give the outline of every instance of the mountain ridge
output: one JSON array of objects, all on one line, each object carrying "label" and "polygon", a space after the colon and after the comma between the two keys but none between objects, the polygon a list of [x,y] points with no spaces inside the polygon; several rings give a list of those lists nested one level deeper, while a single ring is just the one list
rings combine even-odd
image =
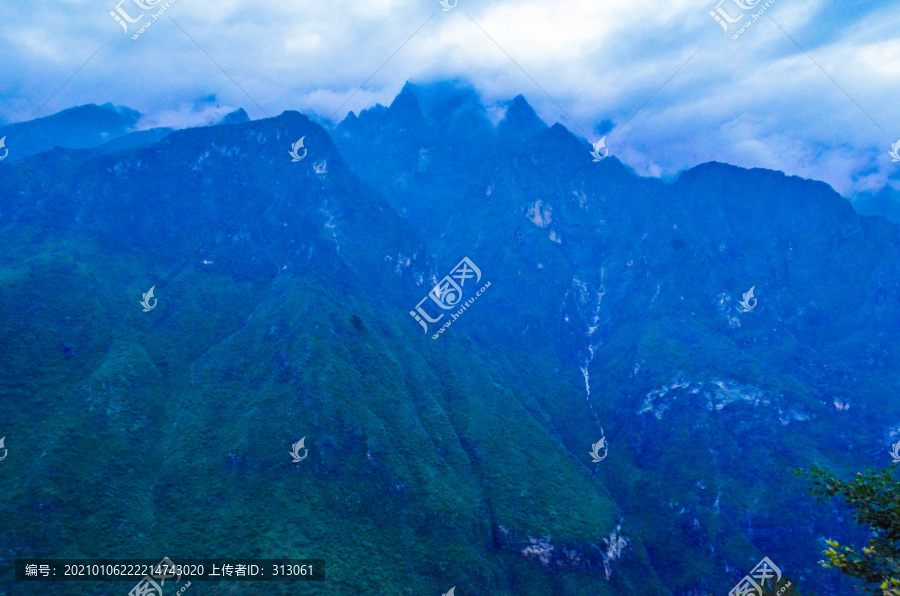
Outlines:
[{"label": "mountain ridge", "polygon": [[[593,163],[588,145],[561,125],[538,127],[522,97],[501,135],[467,92],[420,101],[411,85],[402,101],[365,111],[328,130],[293,110],[269,119],[171,132],[148,147],[49,151],[17,162],[1,180],[0,336],[28,338],[6,346],[1,359],[21,409],[0,403],[0,413],[32,463],[9,497],[12,520],[46,508],[68,515],[97,510],[80,535],[58,520],[47,523],[42,540],[19,523],[0,546],[6,552],[111,556],[122,550],[214,556],[240,546],[248,556],[321,556],[329,560],[329,583],[310,592],[438,593],[455,584],[463,594],[694,594],[727,591],[763,556],[769,556],[805,590],[843,594],[850,584],[818,568],[818,536],[855,533],[806,501],[805,488],[789,471],[820,456],[841,471],[879,460],[881,444],[900,428],[900,408],[880,397],[896,389],[897,351],[898,227],[881,219],[860,218],[831,187],[775,172],[708,163],[689,170],[671,184],[637,175],[614,156]],[[421,299],[466,256],[492,285],[436,341],[410,316]],[[38,455],[48,444],[91,454],[97,478]],[[310,460],[291,466],[286,450],[304,435]],[[750,314],[737,310],[740,295],[755,284],[759,303]],[[153,284],[160,305],[146,314],[136,302]],[[587,452],[604,435],[610,456],[595,465]],[[298,164],[287,153],[302,136],[308,153]],[[157,527],[139,540],[120,527]],[[147,479],[145,453],[158,475]],[[117,479],[104,491],[96,478]],[[154,522],[178,518],[179,527]]]}]

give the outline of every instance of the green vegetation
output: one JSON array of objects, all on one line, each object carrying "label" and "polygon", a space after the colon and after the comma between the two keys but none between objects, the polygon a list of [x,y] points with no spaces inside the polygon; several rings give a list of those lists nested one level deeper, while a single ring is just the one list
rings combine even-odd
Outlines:
[{"label": "green vegetation", "polygon": [[842,544],[835,540],[828,540],[829,548],[824,551],[825,559],[822,563],[825,568],[837,569],[848,576],[863,580],[869,584],[877,584],[872,593],[881,596],[891,596],[900,595],[900,481],[894,478],[896,464],[880,471],[868,470],[861,472],[850,482],[841,480],[828,470],[818,466],[810,468],[808,472],[797,470],[798,474],[807,476],[812,482],[811,490],[819,503],[834,497],[840,497],[852,509],[856,522],[869,526],[870,534],[867,546],[854,546]]},{"label": "green vegetation", "polygon": [[[673,185],[643,178],[641,191],[613,158],[592,165],[582,142],[560,126],[545,128],[517,101],[525,127],[505,130],[515,142],[495,144],[475,98],[439,105],[434,123],[410,101],[365,113],[338,130],[336,148],[324,131],[297,112],[255,122],[174,132],[151,147],[106,152],[56,150],[3,166],[0,182],[0,429],[11,455],[1,464],[0,594],[70,594],[68,584],[13,586],[7,572],[16,557],[316,557],[328,561],[324,585],[267,585],[267,594],[442,594],[456,584],[456,594],[602,596],[725,593],[764,556],[807,589],[839,594],[851,579],[821,570],[813,555],[823,534],[848,542],[847,531],[806,497],[807,484],[789,470],[820,460],[843,470],[857,464],[900,415],[900,403],[882,398],[898,385],[897,229],[835,209],[843,199],[826,187],[773,172],[707,164],[684,173]],[[470,256],[493,286],[437,341],[424,334],[408,312],[463,255]],[[733,301],[755,283],[761,306],[748,315],[736,312]],[[311,159],[290,164],[284,149],[307,134]],[[587,451],[603,434],[610,457],[593,465]],[[309,457],[294,465],[287,450],[304,436]],[[159,306],[144,313],[137,300],[154,285]],[[808,236],[833,215],[842,228],[828,226],[805,248]],[[109,594],[109,585],[82,585],[81,594]],[[663,215],[646,194],[657,197],[680,225]]]}]

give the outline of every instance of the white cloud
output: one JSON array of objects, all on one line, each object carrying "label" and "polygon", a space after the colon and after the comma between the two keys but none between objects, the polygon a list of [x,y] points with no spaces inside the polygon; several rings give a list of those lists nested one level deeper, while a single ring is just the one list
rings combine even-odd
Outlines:
[{"label": "white cloud", "polygon": [[[708,14],[717,2],[634,0],[628,3],[521,0],[460,1],[456,9],[443,13],[437,0],[402,0],[273,2],[257,0],[175,1],[162,18],[134,41],[107,14],[119,0],[67,0],[48,5],[14,5],[0,31],[0,120],[24,119],[59,89],[39,116],[89,102],[127,105],[148,115],[146,123],[209,123],[187,108],[198,97],[216,94],[224,107],[244,107],[253,119],[293,109],[325,117],[391,101],[406,80],[468,79],[483,95],[488,106],[522,93],[548,123],[560,121],[577,134],[591,137],[596,123],[610,118],[615,126],[609,134],[610,150],[644,174],[670,174],[708,160],[777,169],[826,181],[848,195],[862,174],[878,169],[878,185],[895,169],[886,150],[900,135],[896,90],[900,81],[900,16],[893,6],[849,6],[823,0],[778,0],[737,40],[730,39]],[[63,87],[59,88],[101,45],[102,49]],[[502,47],[503,52],[473,23],[472,18]],[[807,51],[806,56],[771,18]],[[202,50],[168,18],[173,17]],[[852,102],[824,71],[852,97]]]}]

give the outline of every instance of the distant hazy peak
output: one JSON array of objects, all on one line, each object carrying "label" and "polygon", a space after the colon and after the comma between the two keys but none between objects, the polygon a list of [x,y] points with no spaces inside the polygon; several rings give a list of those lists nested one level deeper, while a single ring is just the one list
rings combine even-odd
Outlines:
[{"label": "distant hazy peak", "polygon": [[26,123],[33,123],[54,121],[59,122],[71,122],[75,123],[95,121],[101,119],[132,126],[142,117],[140,113],[130,108],[121,106],[114,106],[111,102],[100,105],[92,103],[65,109],[59,112],[46,116],[39,117]]},{"label": "distant hazy peak", "polygon": [[239,108],[239,109],[230,113],[223,117],[219,124],[238,124],[243,123],[251,121],[250,120],[249,116],[243,108]]},{"label": "distant hazy peak", "polygon": [[498,127],[498,135],[504,140],[516,142],[522,141],[547,129],[547,125],[538,116],[522,95],[517,95],[512,101]]}]

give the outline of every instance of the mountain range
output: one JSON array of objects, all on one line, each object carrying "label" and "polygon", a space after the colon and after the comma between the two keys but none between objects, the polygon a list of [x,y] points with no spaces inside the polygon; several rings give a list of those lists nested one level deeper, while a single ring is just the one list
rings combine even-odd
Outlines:
[{"label": "mountain range", "polygon": [[[49,116],[12,124],[0,124],[0,138],[6,138],[6,146],[11,149],[7,159],[11,162],[56,148],[85,149],[101,147],[110,152],[152,145],[176,129],[169,127],[140,128],[142,114],[129,108],[119,107],[108,103],[101,105],[91,104],[68,109]],[[249,117],[243,109],[239,109],[223,117],[217,124],[231,124],[249,121]]]},{"label": "mountain range", "polygon": [[[309,594],[483,594],[699,595],[726,593],[765,556],[806,594],[846,595],[853,584],[817,564],[826,538],[859,539],[863,534],[840,503],[817,505],[793,470],[821,462],[844,474],[890,463],[890,444],[900,438],[898,313],[900,226],[880,215],[862,215],[828,185],[772,171],[709,162],[687,170],[671,183],[639,175],[615,156],[615,130],[609,134],[610,156],[596,162],[587,139],[542,121],[521,95],[512,99],[496,126],[476,92],[457,84],[407,85],[387,108],[379,105],[326,127],[295,111],[253,122],[241,114],[218,126],[135,133],[136,111],[92,105],[0,131],[17,160],[0,162],[0,392],[0,428],[10,455],[0,466],[5,514],[0,535],[0,592],[66,595],[69,585],[11,582],[12,559],[35,557],[199,558],[204,557],[315,558],[327,561],[326,582],[301,586]],[[259,594],[297,594],[292,584],[256,585]],[[288,451],[303,436],[310,455],[294,464]],[[108,585],[83,583],[82,594],[112,594]],[[138,302],[152,286],[156,303],[147,313]],[[303,159],[288,153],[302,137]],[[35,138],[14,137],[27,124]],[[224,581],[218,588],[254,593]]]}]

